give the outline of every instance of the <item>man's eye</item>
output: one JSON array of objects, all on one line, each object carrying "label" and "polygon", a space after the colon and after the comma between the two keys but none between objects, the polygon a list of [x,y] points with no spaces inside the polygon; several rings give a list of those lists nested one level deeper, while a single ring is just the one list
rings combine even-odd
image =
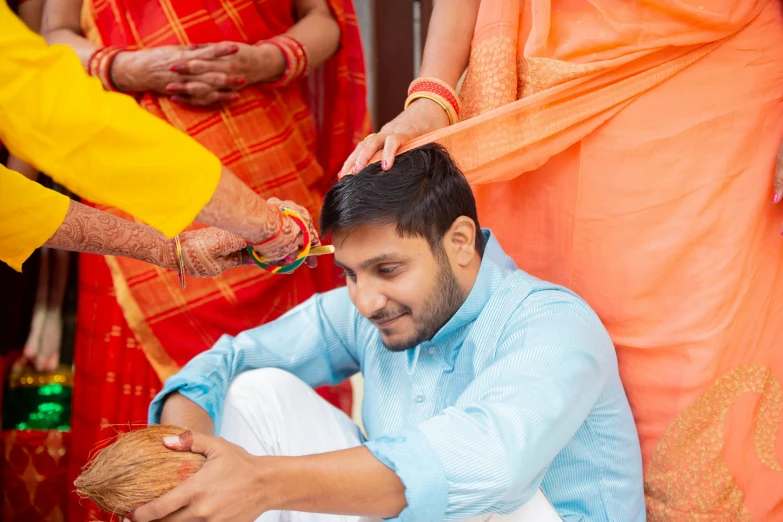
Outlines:
[{"label": "man's eye", "polygon": [[348,271],[343,271],[341,275],[340,273],[340,277],[345,278],[347,278],[351,280],[355,280],[356,276],[355,273]]},{"label": "man's eye", "polygon": [[390,275],[394,274],[397,270],[398,269],[398,265],[393,265],[395,266],[388,266],[380,267],[378,268],[378,272],[383,275]]}]

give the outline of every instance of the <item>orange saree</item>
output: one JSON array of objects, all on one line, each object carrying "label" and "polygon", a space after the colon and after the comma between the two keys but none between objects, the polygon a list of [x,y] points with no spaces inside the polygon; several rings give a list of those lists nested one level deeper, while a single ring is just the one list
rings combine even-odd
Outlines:
[{"label": "orange saree", "polygon": [[493,229],[523,270],[574,289],[597,311],[615,341],[623,380],[637,423],[643,450],[648,518],[652,521],[783,521],[783,245],[778,229],[783,219],[783,207],[772,205],[772,181],[776,151],[783,138],[783,20],[778,0],[656,0],[641,2],[622,0],[482,0],[462,97],[468,119],[411,143],[409,147],[434,139],[447,147],[475,186],[482,224]]},{"label": "orange saree", "polygon": [[[332,289],[336,283],[334,266],[325,258],[316,270],[303,269],[289,276],[268,275],[255,267],[238,268],[212,279],[187,279],[187,290],[180,290],[175,273],[129,259],[81,256],[80,297],[76,344],[71,477],[75,477],[96,443],[131,425],[146,425],[146,408],[164,380],[195,355],[207,349],[223,334],[231,335],[274,319],[317,291]],[[139,97],[140,105],[193,137],[217,155],[221,161],[260,195],[293,200],[307,207],[316,220],[324,190],[356,143],[370,131],[365,102],[364,66],[356,18],[349,0],[330,0],[330,6],[341,28],[340,51],[300,83],[274,89],[255,84],[240,91],[239,100],[210,110],[188,108],[151,93]],[[286,32],[295,22],[293,0],[257,1],[220,0],[85,0],[83,15],[84,34],[98,43],[135,49],[165,45],[234,41],[252,43]],[[350,383],[319,392],[350,413]],[[70,522],[90,519],[74,498],[70,508]]]}]

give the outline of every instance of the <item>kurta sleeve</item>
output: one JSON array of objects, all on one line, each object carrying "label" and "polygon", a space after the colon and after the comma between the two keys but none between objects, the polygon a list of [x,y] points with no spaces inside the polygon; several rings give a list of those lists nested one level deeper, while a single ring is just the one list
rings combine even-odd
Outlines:
[{"label": "kurta sleeve", "polygon": [[94,202],[113,206],[131,214],[171,237],[189,225],[212,197],[220,177],[221,165],[219,159],[190,137],[139,107],[132,97],[104,91],[100,82],[86,74],[78,57],[70,48],[60,45],[48,46],[45,40],[28,29],[10,10],[5,1],[0,3],[0,140],[15,155],[34,166],[82,197]]}]

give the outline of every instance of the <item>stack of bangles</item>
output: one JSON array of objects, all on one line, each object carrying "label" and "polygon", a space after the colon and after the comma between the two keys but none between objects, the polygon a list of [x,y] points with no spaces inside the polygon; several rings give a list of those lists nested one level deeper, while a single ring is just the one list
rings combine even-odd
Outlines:
[{"label": "stack of bangles", "polygon": [[125,48],[112,46],[98,48],[89,58],[87,64],[87,71],[89,75],[99,78],[106,90],[111,91],[119,91],[113,81],[111,73],[113,62],[118,54],[126,50]]},{"label": "stack of bangles", "polygon": [[440,105],[447,114],[449,119],[449,126],[459,121],[460,109],[460,100],[455,90],[451,88],[448,84],[436,78],[430,77],[422,77],[413,81],[410,85],[408,91],[408,97],[403,108],[407,110],[411,103],[416,100],[422,98],[428,99]]},{"label": "stack of bangles", "polygon": [[275,81],[265,84],[269,87],[276,87],[288,85],[293,81],[307,74],[309,67],[309,53],[304,45],[294,38],[286,34],[282,34],[266,40],[259,41],[255,45],[260,46],[266,44],[271,44],[278,48],[282,52],[285,59],[285,69],[283,75]]},{"label": "stack of bangles", "polygon": [[[261,268],[271,273],[280,274],[291,273],[304,263],[311,249],[311,240],[308,228],[303,219],[299,214],[292,210],[281,206],[281,224],[280,229],[276,235],[259,244],[248,246],[247,250],[252,261]],[[257,247],[263,245],[272,241],[278,237],[282,231],[284,215],[290,217],[301,229],[303,236],[303,246],[296,258],[289,264],[282,266],[275,265],[255,251],[254,246]]]}]

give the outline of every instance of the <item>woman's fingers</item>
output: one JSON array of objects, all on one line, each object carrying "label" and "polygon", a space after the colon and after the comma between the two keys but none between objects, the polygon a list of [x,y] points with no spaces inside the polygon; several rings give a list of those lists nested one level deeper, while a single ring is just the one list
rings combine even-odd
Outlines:
[{"label": "woman's fingers", "polygon": [[353,166],[351,173],[356,174],[368,165],[372,157],[381,149],[388,134],[384,132],[380,132],[367,138],[363,141],[364,146],[359,150]]},{"label": "woman's fingers", "polygon": [[381,165],[383,170],[389,170],[393,165],[395,157],[399,148],[408,140],[403,136],[399,134],[391,134],[385,139],[382,156],[382,163]]}]

